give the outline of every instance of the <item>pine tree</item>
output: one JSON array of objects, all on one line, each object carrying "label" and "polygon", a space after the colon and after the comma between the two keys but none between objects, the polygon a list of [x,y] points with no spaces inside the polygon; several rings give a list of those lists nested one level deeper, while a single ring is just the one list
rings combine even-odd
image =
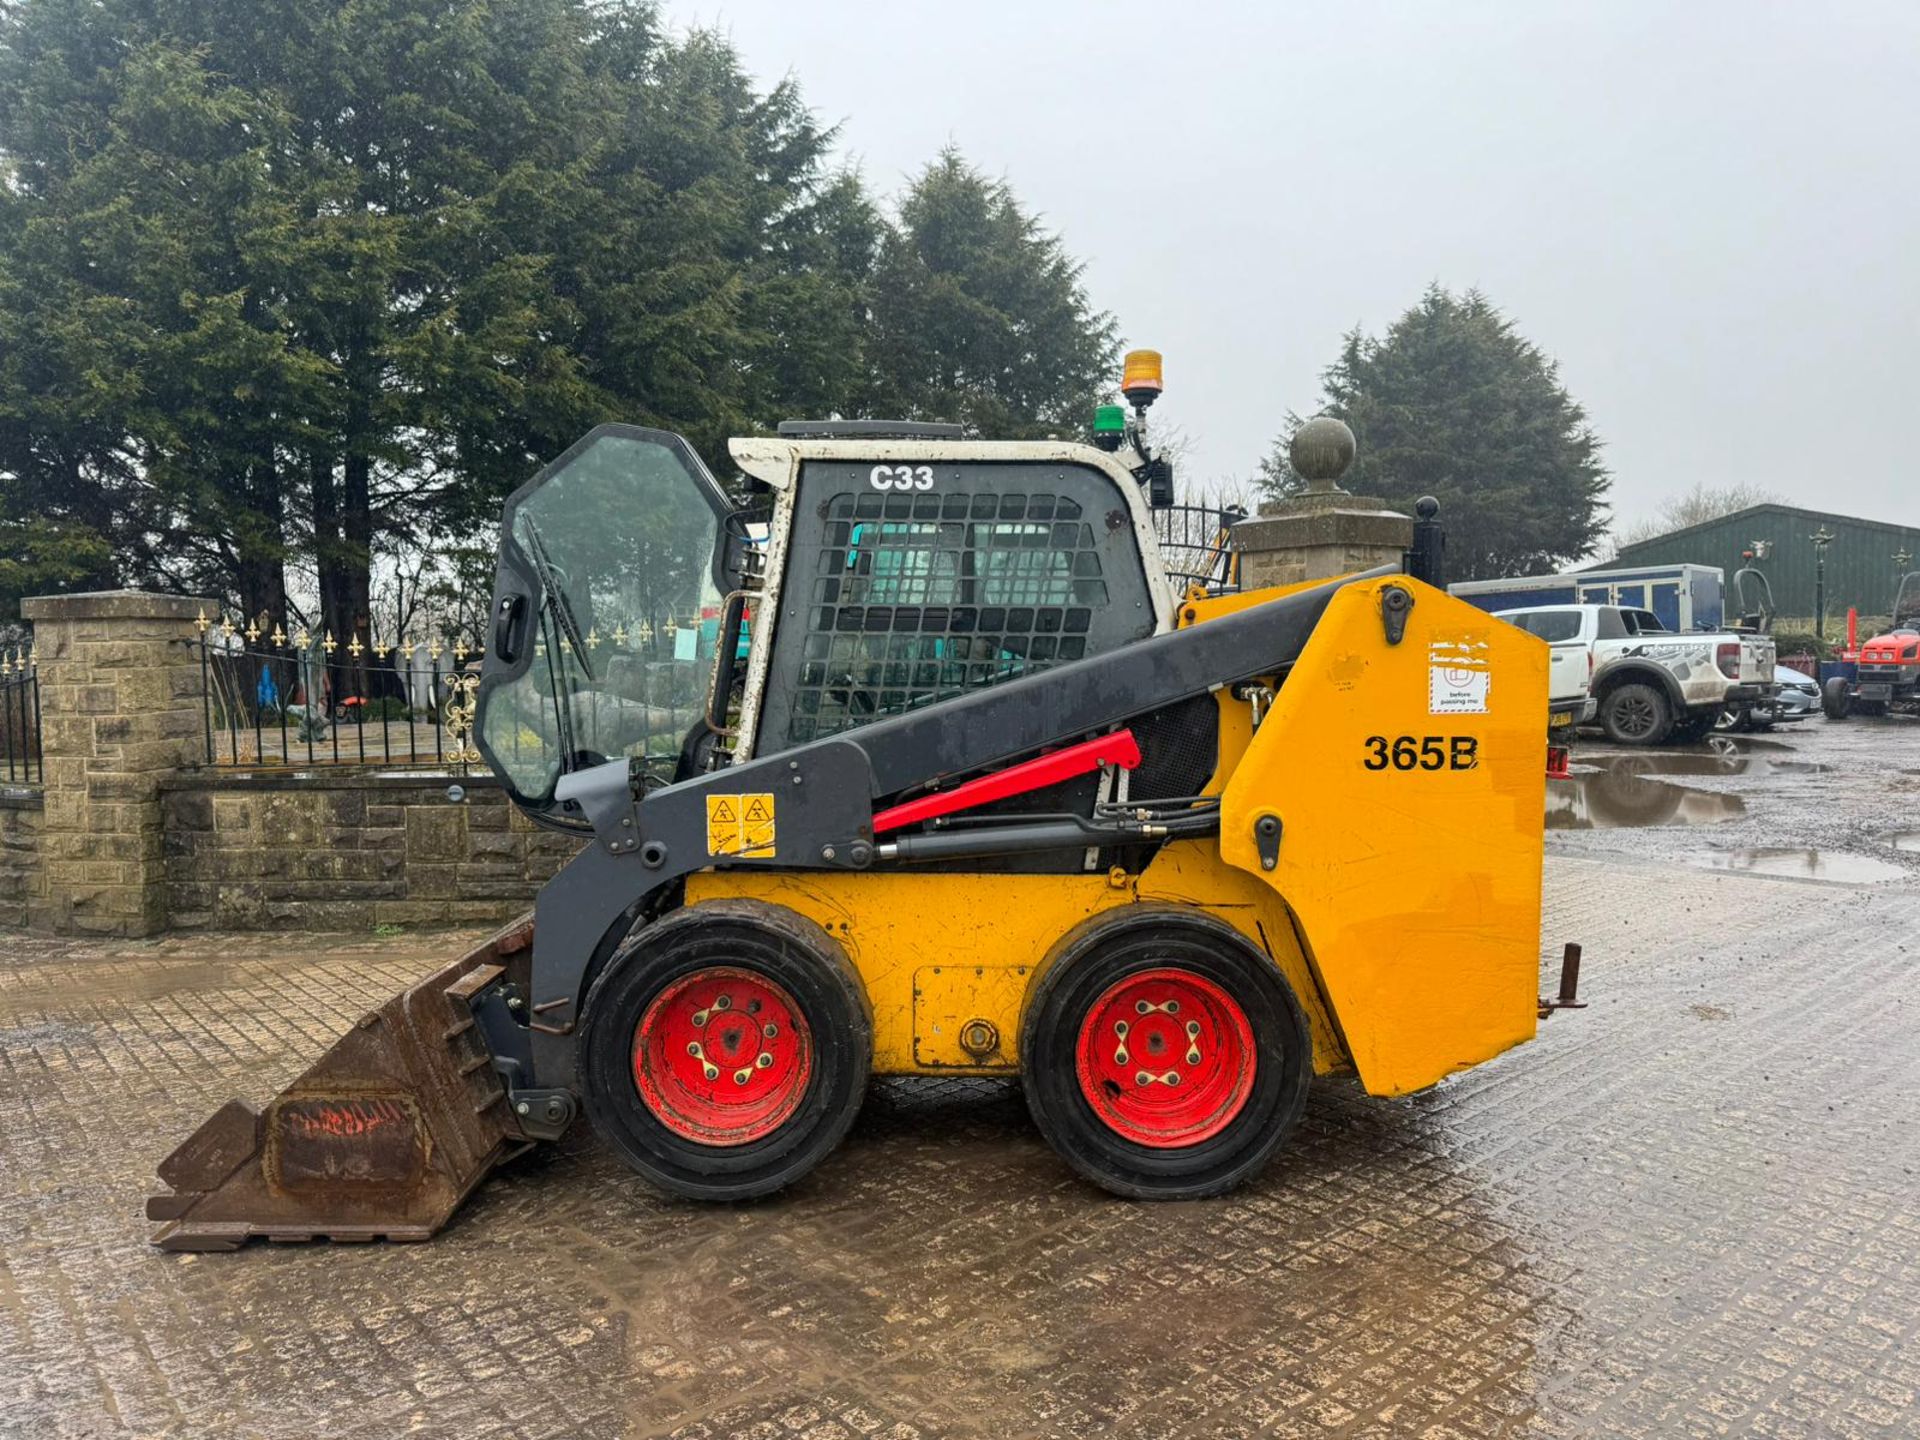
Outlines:
[{"label": "pine tree", "polygon": [[[1601,443],[1560,381],[1556,366],[1475,289],[1456,296],[1435,284],[1377,340],[1354,330],[1344,338],[1340,355],[1323,374],[1323,411],[1344,420],[1356,433],[1357,457],[1341,485],[1354,493],[1383,497],[1407,514],[1421,495],[1436,496],[1446,528],[1449,578],[1461,580],[1548,572],[1584,555],[1605,532],[1608,476],[1599,458]],[[1263,488],[1270,495],[1294,494],[1302,485],[1288,463],[1284,435],[1261,464]],[[1288,434],[1300,418],[1289,416]]]},{"label": "pine tree", "polygon": [[1005,182],[990,180],[949,147],[912,182],[882,243],[870,290],[869,413],[901,418],[957,421],[990,438],[1025,438],[1078,433],[1088,424],[1092,408],[1112,382],[1117,334],[1111,317],[1093,309],[1082,283],[1083,266],[1017,200]]},{"label": "pine tree", "polygon": [[878,222],[854,179],[826,166],[832,136],[815,125],[791,84],[757,94],[726,44],[707,33],[669,39],[641,0],[170,0],[35,0],[0,10],[0,138],[9,265],[0,272],[0,341],[26,337],[0,364],[0,497],[57,494],[91,533],[110,539],[123,578],[222,594],[252,613],[284,613],[288,565],[313,565],[324,626],[339,635],[367,624],[374,553],[430,529],[455,540],[491,523],[502,495],[600,419],[642,420],[684,430],[701,442],[843,400],[862,370],[860,301]]},{"label": "pine tree", "polygon": [[832,411],[962,419],[989,436],[1076,432],[1112,369],[1113,325],[1086,300],[1079,266],[1007,190],[947,152],[916,180],[889,224],[853,173],[830,164],[833,133],[817,124],[791,81],[759,91],[721,37],[664,34],[650,0],[17,0],[0,4],[0,530],[23,557],[8,584],[132,583],[186,589],[281,618],[293,593],[319,592],[318,629],[365,633],[375,556],[429,540],[447,556],[485,556],[501,498],[596,422],[619,419],[681,431],[717,462],[726,436]]}]

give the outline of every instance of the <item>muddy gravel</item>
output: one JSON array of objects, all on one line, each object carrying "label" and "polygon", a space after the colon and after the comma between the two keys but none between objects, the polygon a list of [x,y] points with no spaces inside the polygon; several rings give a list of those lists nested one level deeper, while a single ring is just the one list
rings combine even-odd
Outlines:
[{"label": "muddy gravel", "polygon": [[1671,755],[1582,746],[1551,803],[1544,967],[1566,939],[1584,942],[1586,1010],[1554,1017],[1534,1043],[1417,1097],[1383,1102],[1339,1082],[1318,1085],[1296,1140],[1259,1182],[1221,1201],[1156,1206],[1116,1201],[1076,1181],[1039,1141],[1013,1084],[948,1081],[877,1086],[848,1144],[799,1187],[765,1204],[718,1208],[664,1201],[634,1181],[581,1130],[490,1178],[444,1235],[426,1246],[254,1247],[233,1255],[164,1255],[149,1249],[140,1210],[156,1161],[229,1093],[262,1100],[361,1012],[473,938],[244,935],[108,944],[9,939],[0,953],[0,1435],[224,1437],[796,1437],[1180,1437],[1759,1436],[1857,1439],[1920,1435],[1920,725],[1814,722],[1799,730]]}]

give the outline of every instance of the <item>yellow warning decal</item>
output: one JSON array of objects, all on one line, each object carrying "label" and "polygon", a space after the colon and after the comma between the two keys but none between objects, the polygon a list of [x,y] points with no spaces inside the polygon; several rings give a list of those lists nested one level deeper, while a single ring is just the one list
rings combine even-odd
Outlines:
[{"label": "yellow warning decal", "polygon": [[710,795],[706,797],[708,853],[712,856],[736,856],[746,858],[772,858],[775,852],[776,797],[771,793]]}]

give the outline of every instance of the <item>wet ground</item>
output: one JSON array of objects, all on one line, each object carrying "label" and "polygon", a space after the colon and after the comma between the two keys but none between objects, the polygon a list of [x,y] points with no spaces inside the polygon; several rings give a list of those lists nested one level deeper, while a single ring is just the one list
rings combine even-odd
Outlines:
[{"label": "wet ground", "polygon": [[[1683,800],[1663,823],[1554,831],[1543,952],[1583,939],[1590,1010],[1553,1019],[1535,1043],[1420,1097],[1388,1103],[1322,1084],[1291,1150],[1251,1189],[1219,1201],[1156,1207],[1116,1201],[1077,1183],[1043,1148],[1011,1086],[955,1082],[880,1087],[844,1150],[791,1194],[758,1206],[716,1209],[655,1199],[581,1135],[498,1173],[438,1241],[418,1247],[256,1247],[231,1256],[167,1256],[148,1250],[140,1208],[155,1160],[229,1092],[262,1098],[364,1008],[463,943],[462,937],[207,937],[111,947],[13,940],[0,954],[0,1436],[812,1437],[1623,1436],[1892,1437],[1920,1434],[1920,852],[1894,842],[1920,829],[1920,728],[1815,725],[1708,765],[1698,751],[1630,778],[1731,804]],[[1826,873],[1774,878],[1711,856],[1814,855]],[[1841,856],[1892,866],[1867,884],[1835,879]],[[1608,751],[1586,748],[1575,762],[1613,774]]]},{"label": "wet ground", "polygon": [[1920,719],[1883,717],[1832,723],[1818,717],[1755,735],[1716,736],[1703,745],[1665,750],[1615,749],[1591,737],[1574,747],[1570,779],[1549,784],[1548,825],[1552,850],[1662,866],[1676,864],[1801,879],[1870,884],[1920,879],[1920,727]]}]

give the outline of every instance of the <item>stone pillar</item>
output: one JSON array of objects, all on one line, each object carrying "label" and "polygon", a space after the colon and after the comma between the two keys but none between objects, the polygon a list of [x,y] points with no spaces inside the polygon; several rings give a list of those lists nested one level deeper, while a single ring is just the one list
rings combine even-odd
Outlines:
[{"label": "stone pillar", "polygon": [[144,936],[164,930],[167,920],[160,791],[165,776],[201,757],[203,730],[202,673],[194,621],[207,603],[183,597],[118,591],[25,599],[21,614],[35,624],[35,649],[39,664],[44,762],[44,806],[38,840],[44,893],[31,903],[30,924],[58,932]]},{"label": "stone pillar", "polygon": [[1289,448],[1293,468],[1308,482],[1306,493],[1261,504],[1259,515],[1233,526],[1233,545],[1240,555],[1241,588],[1250,589],[1330,578],[1390,563],[1398,565],[1413,541],[1413,520],[1376,498],[1349,494],[1336,484],[1353,459],[1356,442],[1345,423],[1324,415],[1304,423],[1294,434]]}]

